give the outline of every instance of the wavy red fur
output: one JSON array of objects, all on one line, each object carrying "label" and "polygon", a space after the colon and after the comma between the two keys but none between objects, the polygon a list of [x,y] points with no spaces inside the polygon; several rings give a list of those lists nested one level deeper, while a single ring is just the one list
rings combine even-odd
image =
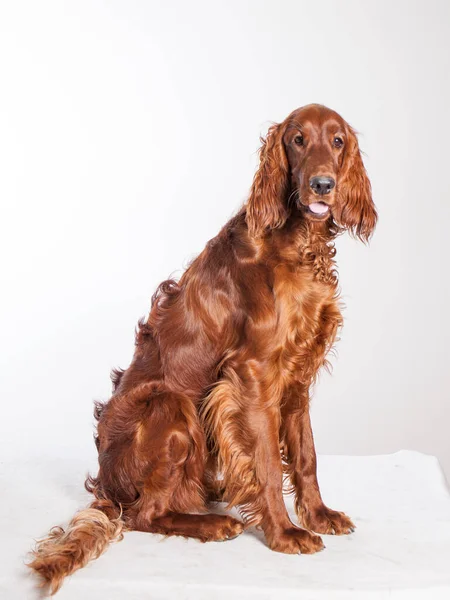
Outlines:
[{"label": "wavy red fur", "polygon": [[[91,507],[75,516],[66,531],[57,529],[37,545],[31,565],[56,592],[65,577],[105,550],[109,542],[119,538],[123,529],[193,537],[204,541],[228,539],[241,533],[244,525],[231,517],[207,512],[211,500],[222,500],[239,507],[246,522],[261,527],[271,549],[288,553],[312,553],[324,547],[318,533],[348,534],[354,526],[346,515],[327,508],[322,501],[316,475],[316,458],[309,416],[309,391],[332,346],[342,322],[338,299],[334,238],[345,230],[367,241],[375,226],[377,216],[354,131],[337,113],[317,104],[296,110],[283,122],[271,127],[261,149],[260,162],[248,201],[194,261],[179,280],[162,282],[154,296],[149,317],[137,327],[135,355],[128,369],[113,372],[114,394],[107,404],[96,406],[99,471],[97,477],[88,479],[87,487],[96,497]],[[289,480],[302,528],[290,522],[282,497],[283,474]],[[318,177],[329,183],[325,192],[312,184]]]}]

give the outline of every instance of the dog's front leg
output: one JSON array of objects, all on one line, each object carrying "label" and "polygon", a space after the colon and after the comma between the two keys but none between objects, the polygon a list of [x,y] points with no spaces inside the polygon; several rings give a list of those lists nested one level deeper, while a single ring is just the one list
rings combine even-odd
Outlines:
[{"label": "dog's front leg", "polygon": [[219,382],[206,400],[203,413],[207,428],[214,439],[224,477],[224,499],[230,506],[239,506],[248,523],[259,526],[263,531],[270,548],[276,551],[293,554],[317,552],[324,547],[320,537],[293,525],[289,518],[284,502],[282,489],[283,477],[279,435],[280,415],[278,406],[267,401],[258,378],[252,377],[248,373],[242,374],[229,370],[224,372],[224,379]]},{"label": "dog's front leg", "polygon": [[282,426],[281,427],[286,464],[285,468],[289,475],[295,495],[295,506],[298,517],[303,526],[312,531],[324,534],[335,534],[339,535],[351,533],[355,528],[352,522],[344,513],[327,508],[322,499],[317,478],[317,466],[315,446],[311,425],[309,409],[309,389],[305,386],[300,384],[291,389],[287,395],[284,403]]}]

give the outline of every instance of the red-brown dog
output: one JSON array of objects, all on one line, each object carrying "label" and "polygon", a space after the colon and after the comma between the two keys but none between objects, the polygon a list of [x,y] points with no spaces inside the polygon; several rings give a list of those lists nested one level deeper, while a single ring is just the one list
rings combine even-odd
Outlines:
[{"label": "red-brown dog", "polygon": [[[366,241],[375,227],[377,216],[354,131],[337,113],[317,104],[295,110],[283,123],[271,127],[261,149],[260,164],[247,202],[190,266],[178,282],[168,280],[158,287],[147,322],[139,324],[134,358],[128,370],[113,373],[114,393],[108,404],[97,406],[99,474],[86,485],[96,498],[89,509],[78,512],[65,531],[57,527],[36,548],[31,567],[38,571],[56,592],[65,577],[101,553],[124,529],[192,537],[205,541],[229,539],[241,533],[244,525],[234,518],[207,512],[207,502],[218,499],[239,507],[246,523],[262,527],[270,549],[286,553],[312,553],[324,548],[318,533],[348,534],[354,528],[350,518],[323,505],[316,476],[316,457],[309,415],[309,391],[342,322],[337,296],[334,238],[345,229]],[[282,494],[283,472],[289,476],[301,527],[294,525],[288,517]]]}]

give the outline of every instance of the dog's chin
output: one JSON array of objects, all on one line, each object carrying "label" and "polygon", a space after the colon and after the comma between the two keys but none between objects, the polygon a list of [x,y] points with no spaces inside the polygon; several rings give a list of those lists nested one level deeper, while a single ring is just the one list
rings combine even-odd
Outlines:
[{"label": "dog's chin", "polygon": [[331,207],[326,203],[322,201],[315,201],[307,204],[302,202],[297,203],[299,208],[300,208],[307,218],[317,221],[325,221],[330,217],[331,213]]}]

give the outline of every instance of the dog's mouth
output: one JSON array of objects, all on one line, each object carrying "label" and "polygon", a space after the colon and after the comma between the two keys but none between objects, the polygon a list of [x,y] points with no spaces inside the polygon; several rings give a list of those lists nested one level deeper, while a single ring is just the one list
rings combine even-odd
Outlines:
[{"label": "dog's mouth", "polygon": [[317,218],[322,219],[329,216],[330,210],[330,206],[326,203],[322,201],[314,202],[307,205],[303,205],[304,208],[307,214],[311,215]]}]

